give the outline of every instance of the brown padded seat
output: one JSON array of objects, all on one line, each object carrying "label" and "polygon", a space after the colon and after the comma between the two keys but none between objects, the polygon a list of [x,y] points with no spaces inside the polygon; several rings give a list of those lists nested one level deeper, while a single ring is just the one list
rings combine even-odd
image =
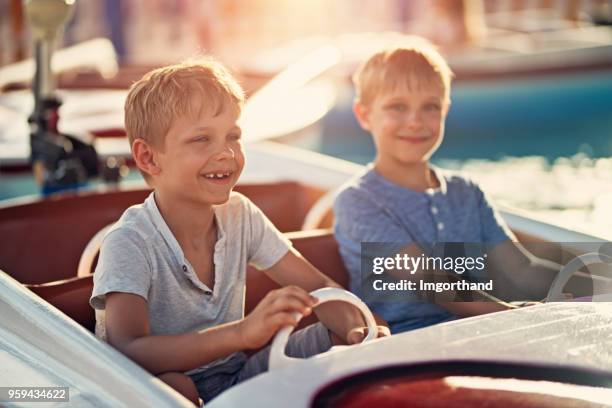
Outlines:
[{"label": "brown padded seat", "polygon": [[[118,219],[127,207],[144,201],[151,191],[147,189],[139,189],[100,193],[84,193],[77,195],[33,201],[25,204],[0,206],[0,268],[20,282],[30,284],[38,284],[76,277],[78,264],[83,250],[92,237],[102,228]],[[314,202],[322,195],[323,191],[294,182],[275,182],[271,183],[241,184],[234,189],[250,198],[282,232],[299,230],[306,214]]]},{"label": "brown padded seat", "polygon": [[93,288],[93,275],[84,277],[74,278],[42,284],[24,285],[58,309],[93,333],[95,326],[95,315],[93,310],[89,305],[89,301]]},{"label": "brown padded seat", "polygon": [[[89,300],[93,287],[93,275],[83,277],[73,278],[60,281],[34,285],[25,285],[30,289],[87,329],[93,332],[95,325],[95,317],[93,309],[89,305]],[[348,276],[338,251],[338,246],[330,230],[316,230],[314,231],[301,231],[287,234],[296,249],[317,268],[344,287],[348,286]],[[245,306],[245,313],[249,313],[269,291],[279,287],[262,272],[250,266],[247,271],[247,286]],[[300,328],[317,320],[313,315],[301,322]]]}]

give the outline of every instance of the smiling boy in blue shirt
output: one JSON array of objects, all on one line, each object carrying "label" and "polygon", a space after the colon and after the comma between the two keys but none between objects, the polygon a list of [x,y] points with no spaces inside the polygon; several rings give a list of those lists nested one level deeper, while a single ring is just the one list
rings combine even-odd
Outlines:
[{"label": "smiling boy in blue shirt", "polygon": [[[377,52],[361,65],[353,78],[357,93],[354,105],[354,113],[361,127],[372,134],[376,149],[375,161],[342,188],[334,203],[334,231],[340,247],[340,252],[351,277],[351,290],[361,296],[365,296],[361,268],[361,244],[365,242],[400,243],[405,246],[403,251],[413,256],[429,253],[436,243],[481,243],[492,249],[487,254],[487,272],[496,277],[497,295],[507,298],[524,298],[541,299],[558,271],[558,265],[535,258],[524,250],[479,187],[467,178],[432,166],[429,161],[443,140],[445,119],[450,107],[450,87],[452,72],[444,59],[430,43],[418,38],[411,38],[401,45]],[[429,302],[416,292],[406,292],[403,301],[369,301],[369,306],[387,320],[393,333],[410,330],[461,317],[508,309],[513,306],[502,302],[456,302],[445,300]]]}]

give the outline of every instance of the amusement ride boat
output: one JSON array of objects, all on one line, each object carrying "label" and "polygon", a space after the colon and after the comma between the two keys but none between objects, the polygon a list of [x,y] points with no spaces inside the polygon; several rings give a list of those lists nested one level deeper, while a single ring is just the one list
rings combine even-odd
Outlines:
[{"label": "amusement ride boat", "polygon": [[[553,284],[544,304],[453,321],[348,347],[336,347],[326,353],[302,361],[286,358],[283,351],[290,330],[282,329],[273,340],[269,371],[230,389],[210,402],[210,406],[296,407],[475,406],[508,405],[529,407],[612,406],[612,310],[611,245],[600,237],[544,222],[516,209],[504,209],[500,212],[521,243],[532,252],[567,265]],[[37,197],[11,200],[0,206],[0,386],[68,387],[70,406],[118,407],[190,406],[189,401],[92,334],[95,318],[88,302],[93,285],[92,275],[104,231],[129,206],[141,202],[150,192],[142,183],[120,187],[106,186],[41,199]],[[326,44],[303,56],[298,64],[289,66],[249,99],[244,110],[247,166],[236,190],[250,197],[313,265],[347,288],[348,277],[331,230],[334,191],[364,167],[351,162],[266,140],[271,137],[309,128],[331,108],[337,95],[326,80],[311,80],[338,63],[342,53],[334,44]],[[112,101],[107,106],[63,117],[75,133],[121,129],[120,111],[125,90],[101,99]],[[277,286],[261,272],[249,267],[244,313],[248,313],[268,291]],[[129,147],[120,134],[116,139],[100,137],[95,145],[102,157],[129,157]],[[26,163],[29,152],[21,140],[1,160],[14,166]],[[319,292],[321,300],[341,299],[356,304],[367,317],[367,307],[346,291]],[[269,117],[279,117],[279,108],[301,100],[301,110],[272,125]],[[592,281],[592,292],[583,294],[574,290],[571,279]],[[28,117],[22,108],[12,110],[10,121],[17,126]],[[561,292],[573,292],[578,301],[561,302]],[[75,110],[84,95],[74,91]],[[68,112],[71,92],[63,93]],[[266,113],[272,100],[281,105]],[[13,96],[3,97],[4,110]],[[0,401],[10,407],[25,403]],[[301,326],[314,322],[312,317],[301,322]],[[47,402],[48,406],[61,406],[62,402]],[[564,243],[561,251],[555,243]]]}]

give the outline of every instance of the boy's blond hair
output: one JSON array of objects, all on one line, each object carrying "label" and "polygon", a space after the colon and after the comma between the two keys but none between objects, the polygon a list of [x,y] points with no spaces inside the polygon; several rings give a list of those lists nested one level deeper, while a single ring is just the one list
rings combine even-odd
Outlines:
[{"label": "boy's blond hair", "polygon": [[356,90],[357,101],[365,105],[369,104],[379,95],[401,86],[405,86],[409,89],[432,85],[441,87],[444,92],[444,102],[447,106],[450,102],[450,86],[453,73],[445,60],[431,43],[423,38],[414,36],[404,38],[401,43],[376,53],[362,63],[353,76],[353,80]]},{"label": "boy's blond hair", "polygon": [[[216,116],[226,108],[228,104],[240,110],[244,101],[244,92],[228,70],[220,63],[209,57],[200,58],[153,70],[131,86],[125,104],[125,128],[131,147],[135,139],[140,138],[163,150],[165,137],[174,121],[184,117],[189,118],[207,111]],[[192,98],[196,94],[201,96],[196,104]]]}]

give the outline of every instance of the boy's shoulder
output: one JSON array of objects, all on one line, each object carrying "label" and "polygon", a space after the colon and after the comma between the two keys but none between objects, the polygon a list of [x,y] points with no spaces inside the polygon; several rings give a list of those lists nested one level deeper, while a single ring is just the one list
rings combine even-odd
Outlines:
[{"label": "boy's shoulder", "polygon": [[474,179],[467,173],[465,171],[452,169],[444,169],[437,167],[432,167],[438,177],[442,177],[447,186],[457,187],[462,188],[475,188],[479,186]]},{"label": "boy's shoulder", "polygon": [[238,192],[232,191],[228,199],[225,203],[213,206],[217,220],[224,231],[233,235],[240,234],[250,225],[260,225],[266,222],[266,217],[259,207],[244,195]]},{"label": "boy's shoulder", "polygon": [[375,173],[372,166],[366,166],[363,170],[353,176],[338,188],[338,191],[336,195],[336,200],[347,200],[373,189],[375,180]]},{"label": "boy's shoulder", "polygon": [[247,211],[254,205],[250,199],[241,193],[235,191],[231,191],[229,198],[224,204],[215,205],[215,211],[218,216],[225,217],[244,216]]},{"label": "boy's shoulder", "polygon": [[377,200],[372,198],[379,196],[379,186],[376,179],[376,176],[372,168],[368,166],[362,171],[354,176],[339,187],[335,196],[333,206],[335,215],[359,213],[366,211],[374,207]]},{"label": "boy's shoulder", "polygon": [[244,207],[245,206],[252,205],[252,203],[250,199],[243,194],[239,192],[235,191],[231,191],[228,201],[225,203],[221,205],[224,206],[232,207],[236,206],[240,206]]},{"label": "boy's shoulder", "polygon": [[151,192],[142,203],[132,205],[123,212],[117,223],[119,225],[128,228],[132,228],[145,227],[153,224],[152,218],[154,213],[159,211],[155,202],[154,192]]},{"label": "boy's shoulder", "polygon": [[443,178],[445,184],[446,196],[450,198],[456,197],[465,198],[466,196],[481,195],[482,191],[478,183],[471,175],[464,171],[457,170],[441,169],[436,167],[435,170],[437,176]]},{"label": "boy's shoulder", "polygon": [[126,209],[118,220],[109,227],[104,237],[104,242],[109,241],[123,241],[127,240],[138,241],[146,241],[155,236],[156,228],[154,219],[156,210],[154,202],[153,193],[151,193],[144,202],[130,206]]},{"label": "boy's shoulder", "polygon": [[352,177],[337,188],[334,198],[334,202],[335,204],[341,201],[345,201],[350,199],[350,197],[354,196],[361,188],[361,175]]},{"label": "boy's shoulder", "polygon": [[107,236],[113,233],[127,234],[127,233],[131,232],[137,235],[142,235],[146,234],[149,224],[147,221],[148,218],[146,212],[142,203],[140,204],[134,205],[125,210],[121,216],[110,228],[107,233]]}]

